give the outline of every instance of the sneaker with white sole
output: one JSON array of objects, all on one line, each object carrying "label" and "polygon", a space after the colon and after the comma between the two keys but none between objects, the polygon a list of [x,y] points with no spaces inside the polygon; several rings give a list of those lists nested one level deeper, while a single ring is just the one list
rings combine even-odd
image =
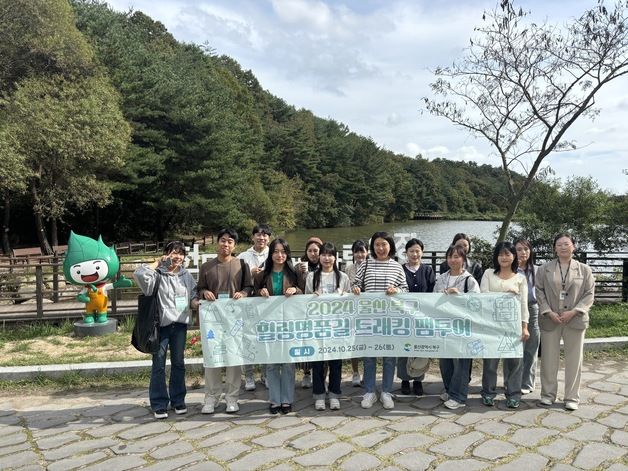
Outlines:
[{"label": "sneaker with white sole", "polygon": [[364,394],[363,399],[361,402],[361,407],[367,409],[372,407],[377,401],[377,397],[375,393],[368,393]]},{"label": "sneaker with white sole", "polygon": [[553,402],[550,398],[544,397],[543,397],[539,400],[538,405],[546,407],[552,406]]},{"label": "sneaker with white sole", "polygon": [[331,398],[329,402],[330,402],[330,409],[333,410],[340,410],[340,403],[339,399],[335,398]]},{"label": "sneaker with white sole", "polygon": [[387,392],[382,392],[380,396],[380,401],[382,402],[384,409],[393,409],[394,407],[394,402],[391,394]]},{"label": "sneaker with white sole", "polygon": [[453,399],[448,399],[444,404],[445,407],[449,409],[453,410],[465,407],[467,405],[463,403],[461,403]]},{"label": "sneaker with white sole", "polygon": [[254,380],[253,376],[246,376],[245,379],[245,390],[248,391],[254,391],[256,388],[255,380]]},{"label": "sneaker with white sole", "polygon": [[315,401],[315,409],[319,411],[324,411],[326,407],[324,399],[319,399]]},{"label": "sneaker with white sole", "polygon": [[161,409],[161,410],[154,411],[154,418],[157,419],[164,419],[168,418],[168,412],[165,410]]},{"label": "sneaker with white sole", "polygon": [[180,415],[186,414],[187,412],[187,408],[185,404],[181,404],[183,405],[178,405],[174,407],[175,414]]},{"label": "sneaker with white sole", "polygon": [[237,400],[227,400],[226,403],[226,413],[235,413],[239,411],[239,406]]},{"label": "sneaker with white sole", "polygon": [[312,383],[311,376],[310,374],[305,374],[301,382],[301,387],[304,389],[308,389],[312,387]]},{"label": "sneaker with white sole", "polygon": [[355,387],[359,387],[361,384],[360,374],[358,372],[354,372],[352,376],[352,386]]},{"label": "sneaker with white sole", "polygon": [[441,401],[445,402],[449,400],[449,396],[447,392],[442,392],[439,397]]},{"label": "sneaker with white sole", "polygon": [[522,395],[529,394],[534,391],[533,390],[533,389],[526,388],[522,388],[521,391]]},{"label": "sneaker with white sole", "polygon": [[566,401],[564,406],[566,410],[573,411],[578,410],[579,405],[578,404],[577,402],[573,401]]},{"label": "sneaker with white sole", "polygon": [[203,414],[213,414],[215,410],[215,406],[216,402],[214,398],[207,398],[201,410],[202,415]]}]

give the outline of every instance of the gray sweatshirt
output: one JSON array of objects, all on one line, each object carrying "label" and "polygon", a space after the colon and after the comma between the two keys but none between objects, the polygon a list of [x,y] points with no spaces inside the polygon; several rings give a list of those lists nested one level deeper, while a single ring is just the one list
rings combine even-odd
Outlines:
[{"label": "gray sweatshirt", "polygon": [[156,281],[157,271],[159,271],[161,278],[158,294],[158,298],[161,310],[160,320],[161,326],[166,326],[175,322],[189,324],[191,319],[191,313],[190,302],[196,295],[196,282],[191,274],[182,266],[177,273],[172,273],[160,267],[154,270],[147,265],[143,265],[135,270],[133,277],[143,294],[148,295],[152,294]]}]

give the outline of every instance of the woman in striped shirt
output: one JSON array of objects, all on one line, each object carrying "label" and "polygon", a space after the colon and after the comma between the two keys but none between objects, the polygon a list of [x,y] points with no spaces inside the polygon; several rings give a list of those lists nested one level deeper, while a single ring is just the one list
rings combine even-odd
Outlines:
[{"label": "woman in striped shirt", "polygon": [[[384,292],[391,295],[408,290],[405,274],[401,265],[393,259],[396,252],[394,239],[385,232],[377,232],[371,237],[370,248],[371,257],[359,267],[352,287],[354,294],[358,295],[362,292]],[[376,358],[367,356],[364,360],[364,382],[365,394],[361,403],[362,408],[371,408],[377,400],[376,389]],[[383,365],[382,392],[380,398],[384,408],[389,409],[395,408],[391,393],[394,376],[396,357],[385,357],[382,359]]]}]

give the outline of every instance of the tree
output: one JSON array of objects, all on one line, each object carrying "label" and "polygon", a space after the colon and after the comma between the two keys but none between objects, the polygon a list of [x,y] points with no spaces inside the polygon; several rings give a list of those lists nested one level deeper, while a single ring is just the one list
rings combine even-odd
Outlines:
[{"label": "tree", "polygon": [[[500,229],[499,240],[504,240],[513,217],[540,169],[545,158],[553,152],[575,149],[575,142],[566,140],[565,134],[580,117],[592,118],[599,112],[595,107],[595,97],[602,87],[628,73],[628,23],[625,2],[619,2],[613,9],[607,9],[602,2],[562,28],[545,23],[540,25],[529,20],[529,13],[516,8],[510,0],[502,0],[495,10],[485,13],[485,25],[476,28],[476,35],[462,60],[449,67],[435,69],[437,80],[431,84],[433,92],[441,99],[422,98],[429,113],[446,118],[475,136],[487,139],[501,161],[501,166],[508,189],[507,212]],[[514,177],[514,168],[524,173],[525,179],[519,184]]]},{"label": "tree", "polygon": [[590,177],[574,177],[567,180],[563,185],[556,179],[535,182],[521,205],[524,215],[518,222],[519,228],[511,228],[508,234],[512,239],[524,238],[530,241],[537,252],[551,253],[553,249],[552,244],[553,238],[556,233],[568,231],[574,235],[579,247],[583,249],[593,248],[601,253],[624,247],[628,242],[628,212],[626,212],[627,196],[614,196],[600,188],[598,184]]}]

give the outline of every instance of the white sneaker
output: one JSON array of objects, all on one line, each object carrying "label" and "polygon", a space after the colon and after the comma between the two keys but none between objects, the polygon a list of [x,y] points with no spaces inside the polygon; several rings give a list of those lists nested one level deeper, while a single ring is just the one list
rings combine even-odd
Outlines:
[{"label": "white sneaker", "polygon": [[239,411],[239,406],[237,400],[236,401],[232,400],[227,400],[226,403],[226,413],[235,413]]},{"label": "white sneaker", "polygon": [[572,401],[569,401],[565,402],[565,409],[571,411],[579,410],[578,409],[579,406],[577,402]]},{"label": "white sneaker", "polygon": [[331,398],[329,402],[330,402],[330,409],[333,410],[340,410],[340,403],[339,399],[335,398]]},{"label": "white sneaker", "polygon": [[310,374],[305,374],[303,377],[301,384],[301,387],[304,389],[308,389],[312,387],[312,383],[311,376]]},{"label": "white sneaker", "polygon": [[547,407],[552,406],[553,402],[550,398],[544,397],[543,397],[539,400],[538,404],[541,406],[543,406]]},{"label": "white sneaker", "polygon": [[384,409],[393,409],[394,407],[394,402],[390,393],[386,392],[382,392],[380,396],[380,401],[382,402]]},{"label": "white sneaker", "polygon": [[467,404],[461,403],[453,399],[448,399],[444,404],[445,407],[452,410],[465,407],[466,405]]},{"label": "white sneaker", "polygon": [[361,381],[360,376],[358,372],[354,372],[352,376],[352,386],[357,387],[358,387],[361,385]]},{"label": "white sneaker", "polygon": [[168,418],[168,412],[165,410],[157,410],[159,411],[154,411],[154,418],[157,419],[164,419]]},{"label": "white sneaker", "polygon": [[367,393],[363,396],[363,400],[361,402],[361,407],[367,409],[372,407],[377,401],[377,397],[375,393]]},{"label": "white sneaker", "polygon": [[326,407],[324,399],[319,399],[315,401],[315,409],[320,411],[324,411]]},{"label": "white sneaker", "polygon": [[213,414],[215,409],[215,404],[216,402],[214,398],[208,398],[210,399],[206,399],[201,411],[202,414]]},{"label": "white sneaker", "polygon": [[447,392],[443,392],[439,397],[441,400],[441,401],[445,402],[449,400],[449,396]]},{"label": "white sneaker", "polygon": [[528,394],[529,394],[534,390],[526,388],[523,388],[522,387],[521,392],[523,395]]},{"label": "white sneaker", "polygon": [[254,391],[256,388],[256,386],[254,378],[251,376],[246,376],[245,379],[245,390],[248,391]]}]

